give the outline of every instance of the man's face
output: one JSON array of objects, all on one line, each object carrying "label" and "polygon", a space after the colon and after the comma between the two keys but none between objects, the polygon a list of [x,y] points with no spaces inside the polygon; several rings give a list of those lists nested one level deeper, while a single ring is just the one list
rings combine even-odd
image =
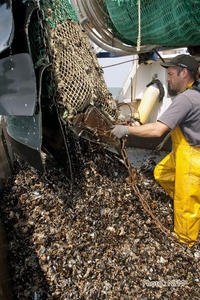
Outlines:
[{"label": "man's face", "polygon": [[181,91],[181,85],[182,81],[181,72],[179,74],[178,71],[175,67],[169,67],[168,70],[168,76],[167,80],[169,88],[169,92],[172,93],[176,94],[177,93]]}]

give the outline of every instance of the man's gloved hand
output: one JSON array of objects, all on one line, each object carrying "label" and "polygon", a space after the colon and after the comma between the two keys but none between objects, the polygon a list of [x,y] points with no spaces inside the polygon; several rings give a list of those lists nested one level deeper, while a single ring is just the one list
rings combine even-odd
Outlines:
[{"label": "man's gloved hand", "polygon": [[121,139],[124,135],[128,135],[129,134],[128,127],[129,126],[121,125],[115,125],[111,132],[111,133],[117,137],[117,138]]}]

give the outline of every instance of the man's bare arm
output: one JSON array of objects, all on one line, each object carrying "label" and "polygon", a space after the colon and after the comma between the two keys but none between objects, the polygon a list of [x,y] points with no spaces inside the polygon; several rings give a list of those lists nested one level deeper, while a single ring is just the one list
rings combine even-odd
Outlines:
[{"label": "man's bare arm", "polygon": [[158,121],[154,123],[150,123],[138,126],[132,126],[134,127],[129,126],[128,128],[129,134],[132,134],[137,136],[146,137],[160,137],[166,132],[170,129],[167,125],[159,121]]}]

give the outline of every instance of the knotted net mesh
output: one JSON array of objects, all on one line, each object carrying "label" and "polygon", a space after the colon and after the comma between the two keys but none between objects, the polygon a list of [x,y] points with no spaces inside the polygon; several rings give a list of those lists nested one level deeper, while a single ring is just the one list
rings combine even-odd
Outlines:
[{"label": "knotted net mesh", "polygon": [[48,33],[48,41],[51,54],[51,61],[56,83],[56,94],[57,102],[65,107],[65,117],[71,118],[78,113],[83,111],[89,104],[91,104],[97,107],[112,120],[117,119],[117,111],[115,101],[109,91],[104,80],[101,67],[99,65],[96,56],[88,38],[87,34],[83,31],[82,26],[78,24],[75,13],[70,5],[68,0],[62,1],[62,6],[60,1],[43,1],[42,6],[45,16]]}]

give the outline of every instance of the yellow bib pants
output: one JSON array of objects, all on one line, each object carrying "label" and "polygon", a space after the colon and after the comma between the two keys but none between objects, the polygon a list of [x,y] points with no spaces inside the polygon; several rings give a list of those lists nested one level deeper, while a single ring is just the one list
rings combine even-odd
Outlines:
[{"label": "yellow bib pants", "polygon": [[155,167],[154,174],[155,179],[156,179],[174,201],[174,231],[178,236],[180,241],[184,242],[181,237],[187,240],[197,240],[200,227],[200,149],[189,145],[178,126],[171,132],[172,138],[173,150]]}]

